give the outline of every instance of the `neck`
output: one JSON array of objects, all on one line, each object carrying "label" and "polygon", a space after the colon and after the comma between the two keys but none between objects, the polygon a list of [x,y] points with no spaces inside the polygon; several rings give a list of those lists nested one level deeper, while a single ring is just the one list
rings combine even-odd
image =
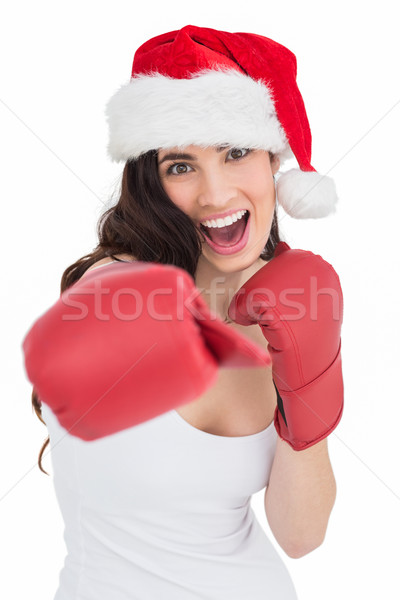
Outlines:
[{"label": "neck", "polygon": [[234,295],[250,277],[267,263],[263,259],[259,259],[248,267],[242,270],[231,272],[221,271],[200,256],[196,272],[195,281],[196,286],[200,291],[203,298],[211,310],[219,316],[224,321],[227,317],[228,309],[231,301]]}]

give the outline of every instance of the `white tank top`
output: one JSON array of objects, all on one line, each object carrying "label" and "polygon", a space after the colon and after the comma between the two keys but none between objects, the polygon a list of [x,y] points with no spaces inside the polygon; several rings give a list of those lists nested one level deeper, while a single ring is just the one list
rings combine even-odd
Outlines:
[{"label": "white tank top", "polygon": [[252,495],[267,486],[275,450],[277,435],[273,423],[263,431],[249,436],[227,437],[207,433],[190,425],[174,410],[139,425],[95,441],[84,441],[68,434],[47,405],[42,404],[42,415],[49,431],[54,485],[65,525],[64,538],[68,549],[54,600],[296,600],[297,596],[285,565],[258,522],[250,503]]}]

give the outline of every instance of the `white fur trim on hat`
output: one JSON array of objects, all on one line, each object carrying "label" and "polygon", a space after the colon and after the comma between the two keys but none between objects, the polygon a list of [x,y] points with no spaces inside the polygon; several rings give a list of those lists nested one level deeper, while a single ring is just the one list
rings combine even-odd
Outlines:
[{"label": "white fur trim on hat", "polygon": [[307,218],[320,218],[325,217],[336,211],[337,196],[334,182],[332,178],[321,175],[314,171],[308,172],[304,172],[297,169],[292,169],[280,175],[276,185],[278,202],[288,214],[294,218],[300,219]]},{"label": "white fur trim on hat", "polygon": [[188,145],[213,146],[225,145],[266,150],[279,155],[282,160],[293,155],[289,147],[285,133],[276,116],[271,92],[262,81],[256,81],[246,75],[234,70],[214,70],[200,72],[190,79],[175,79],[155,73],[136,76],[118,90],[106,105],[106,114],[109,125],[109,155],[115,161],[123,161],[136,158],[147,151],[175,147],[183,148]]}]

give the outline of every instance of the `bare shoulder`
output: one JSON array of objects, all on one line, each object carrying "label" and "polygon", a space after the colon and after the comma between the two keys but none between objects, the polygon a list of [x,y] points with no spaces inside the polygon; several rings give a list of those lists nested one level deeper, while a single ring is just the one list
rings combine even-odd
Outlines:
[{"label": "bare shoulder", "polygon": [[[81,278],[83,277],[94,268],[114,262],[114,258],[106,257],[98,261],[89,267],[82,276]],[[115,258],[122,260],[122,261],[133,262],[137,259],[131,255],[127,254],[117,254],[116,253]]]}]

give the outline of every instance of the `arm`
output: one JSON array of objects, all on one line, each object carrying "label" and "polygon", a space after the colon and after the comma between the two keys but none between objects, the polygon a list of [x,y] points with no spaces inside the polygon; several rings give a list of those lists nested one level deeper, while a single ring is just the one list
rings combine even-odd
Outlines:
[{"label": "arm", "polygon": [[272,532],[282,549],[292,558],[299,558],[312,551],[323,543],[329,519],[336,497],[336,483],[329,457],[326,439],[301,452],[297,452],[278,436],[275,456],[270,477],[269,485],[266,489],[264,502],[267,519]]},{"label": "arm", "polygon": [[[272,531],[277,541],[290,557],[300,557],[318,547],[324,539],[328,521],[335,500],[336,486],[328,454],[326,439],[339,422],[343,409],[343,383],[341,365],[341,328],[343,313],[343,298],[339,279],[334,269],[319,256],[302,250],[292,250],[282,241],[276,248],[273,259],[250,278],[234,297],[228,311],[230,318],[244,326],[258,322],[267,341],[272,360],[272,377],[278,395],[274,421],[279,436],[269,484],[265,496],[265,511]],[[296,302],[290,299],[294,293]]]}]

